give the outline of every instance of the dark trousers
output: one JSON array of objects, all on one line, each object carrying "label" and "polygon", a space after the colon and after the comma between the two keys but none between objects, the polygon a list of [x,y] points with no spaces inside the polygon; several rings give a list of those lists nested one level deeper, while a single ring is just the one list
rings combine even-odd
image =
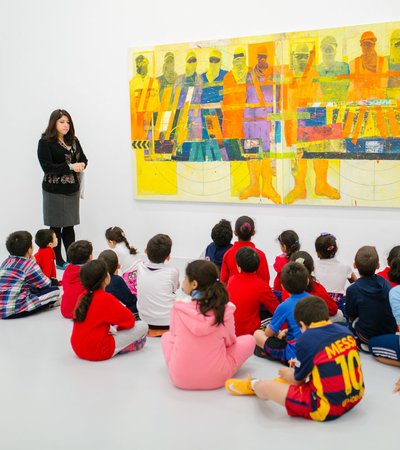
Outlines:
[{"label": "dark trousers", "polygon": [[[64,244],[65,252],[67,253],[68,248],[75,240],[75,232],[73,226],[68,226],[70,227],[65,227],[61,228],[57,227],[50,227],[55,233],[58,239],[58,245],[54,249],[56,257],[56,264],[62,266],[65,262],[62,255],[62,244]],[[68,256],[67,259],[68,262]]]}]

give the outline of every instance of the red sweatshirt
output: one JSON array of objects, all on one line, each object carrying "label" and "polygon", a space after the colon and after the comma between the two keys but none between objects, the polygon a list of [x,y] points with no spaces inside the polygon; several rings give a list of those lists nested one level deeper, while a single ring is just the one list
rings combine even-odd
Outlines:
[{"label": "red sweatshirt", "polygon": [[[328,307],[329,316],[335,316],[338,310],[338,307],[336,303],[330,296],[322,284],[321,284],[316,281],[313,282],[313,287],[312,291],[307,291],[310,295],[319,297],[324,300]],[[282,301],[283,301],[290,297],[290,294],[282,287]]]},{"label": "red sweatshirt", "polygon": [[118,326],[119,329],[129,329],[134,327],[135,321],[133,313],[121,303],[112,295],[101,290],[95,291],[84,322],[74,322],[71,338],[71,344],[74,351],[79,358],[94,361],[106,360],[111,358],[115,350],[115,341],[113,337],[110,333],[110,325]]},{"label": "red sweatshirt", "polygon": [[80,265],[73,265],[71,264],[65,269],[62,280],[63,292],[61,303],[61,311],[62,315],[66,318],[72,319],[75,307],[78,299],[85,290],[79,278],[79,274],[81,267]]},{"label": "red sweatshirt", "polygon": [[269,285],[265,281],[258,277],[256,273],[248,273],[242,272],[235,275],[231,276],[228,282],[227,288],[230,300],[236,307],[234,314],[236,334],[238,336],[248,334],[252,334],[261,326],[259,313],[260,307],[262,303],[272,315],[279,304]]},{"label": "red sweatshirt", "polygon": [[250,241],[236,241],[233,245],[224,255],[221,268],[220,278],[221,282],[226,284],[231,276],[238,274],[237,264],[236,263],[235,256],[238,250],[243,247],[249,247],[254,248],[257,252],[259,256],[260,260],[260,264],[258,269],[256,273],[262,279],[269,285],[270,277],[267,260],[265,254],[260,250],[256,248],[254,244]]},{"label": "red sweatshirt", "polygon": [[393,287],[397,286],[397,283],[393,282],[390,280],[388,275],[390,270],[390,267],[387,267],[381,271],[377,273],[377,275],[382,277],[388,281],[391,285]]},{"label": "red sweatshirt", "polygon": [[55,259],[55,254],[53,248],[49,247],[44,248],[40,248],[34,256],[37,263],[40,267],[44,275],[45,275],[49,278],[57,278],[56,272]]},{"label": "red sweatshirt", "polygon": [[276,278],[275,276],[273,287],[274,291],[280,292],[282,291],[281,278],[281,273],[284,266],[289,262],[289,258],[287,257],[285,253],[282,254],[276,257],[273,267],[276,272]]}]

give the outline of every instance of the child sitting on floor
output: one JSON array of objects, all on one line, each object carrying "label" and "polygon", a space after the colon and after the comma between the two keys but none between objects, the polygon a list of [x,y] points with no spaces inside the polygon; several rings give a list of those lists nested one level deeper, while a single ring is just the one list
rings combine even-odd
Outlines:
[{"label": "child sitting on floor", "polygon": [[230,277],[238,273],[238,269],[236,263],[235,256],[238,250],[243,247],[251,247],[255,249],[259,255],[260,263],[257,273],[258,276],[269,284],[270,277],[269,272],[268,265],[265,253],[255,247],[254,243],[251,242],[251,237],[255,235],[255,225],[253,219],[247,216],[241,216],[236,220],[234,234],[238,237],[238,241],[234,243],[233,247],[226,252],[223,258],[220,276],[221,282],[227,284]]},{"label": "child sitting on floor", "polygon": [[68,247],[67,254],[70,263],[65,270],[62,279],[63,292],[61,304],[61,312],[64,318],[73,319],[73,313],[79,297],[82,295],[85,290],[80,280],[79,276],[82,265],[93,259],[92,256],[93,248],[91,242],[84,240],[77,240]]},{"label": "child sitting on floor", "polygon": [[169,329],[170,319],[170,312],[176,297],[176,292],[179,287],[179,273],[178,269],[167,265],[165,261],[169,261],[172,246],[172,242],[169,236],[162,234],[158,234],[149,240],[145,251],[150,263],[142,263],[138,266],[137,277],[137,306],[140,318],[149,324],[149,337],[159,337]]},{"label": "child sitting on floor", "polygon": [[[257,344],[255,351],[256,356],[279,361],[284,364],[288,364],[289,360],[296,357],[296,341],[300,334],[300,330],[294,316],[294,309],[296,304],[303,298],[309,295],[306,290],[309,280],[309,275],[307,270],[303,264],[294,262],[290,262],[282,268],[281,279],[283,288],[290,293],[290,297],[278,306],[268,326],[265,330],[257,330],[254,334]],[[288,328],[285,330],[281,330],[282,326],[286,323]]]},{"label": "child sitting on floor", "polygon": [[358,404],[362,398],[364,393],[363,375],[359,356],[355,339],[349,332],[347,328],[339,324],[332,324],[328,319],[328,312],[326,304],[317,297],[308,297],[301,300],[296,304],[294,314],[302,333],[297,342],[297,357],[294,364],[294,371],[290,368],[283,368],[279,370],[279,379],[271,380],[247,379],[249,380],[231,379],[226,381],[226,388],[232,395],[255,395],[263,400],[271,400],[285,407],[288,415],[300,417],[317,421],[328,421],[338,418]]},{"label": "child sitting on floor", "polygon": [[148,326],[143,322],[135,322],[134,315],[112,295],[105,292],[105,288],[109,282],[110,277],[105,262],[101,260],[95,260],[87,263],[80,269],[80,278],[86,292],[79,300],[74,313],[74,324],[71,339],[71,344],[74,351],[79,358],[94,361],[107,360],[119,353],[129,352],[141,349],[145,343]]},{"label": "child sitting on floor", "polygon": [[273,287],[274,293],[278,298],[281,302],[282,289],[281,280],[281,272],[283,268],[289,261],[292,254],[296,252],[300,249],[300,245],[299,238],[296,232],[292,230],[286,230],[279,235],[278,239],[281,249],[283,253],[277,256],[273,265],[273,267],[276,272],[276,274]]},{"label": "child sitting on floor", "polygon": [[232,246],[231,242],[233,235],[232,227],[230,222],[224,219],[223,219],[212,228],[211,235],[213,242],[208,245],[205,251],[205,258],[216,264],[220,271],[221,268],[223,257],[227,250],[229,250]]},{"label": "child sitting on floor", "polygon": [[324,287],[337,304],[339,309],[345,314],[344,302],[343,298],[345,291],[345,287],[347,282],[353,283],[357,278],[350,266],[342,263],[336,259],[336,255],[338,248],[335,236],[329,233],[323,233],[315,240],[315,247],[318,258],[315,262],[315,277]]},{"label": "child sitting on floor", "polygon": [[255,346],[254,336],[248,335],[236,337],[234,326],[234,306],[229,301],[227,292],[223,284],[218,280],[218,269],[213,263],[203,260],[198,260],[187,264],[185,280],[182,287],[185,293],[193,298],[191,302],[179,301],[175,302],[171,314],[171,330],[162,336],[162,347],[172,383],[181,389],[194,389],[198,390],[215,389],[223,386],[226,379],[233,375],[252,354]]},{"label": "child sitting on floor", "polygon": [[59,300],[60,294],[58,287],[52,286],[49,278],[45,276],[40,268],[32,256],[33,252],[32,235],[27,231],[19,231],[11,233],[7,238],[6,247],[10,256],[6,258],[0,267],[0,313],[2,319],[18,318],[30,315],[41,310],[46,309],[57,304]]},{"label": "child sitting on floor", "polygon": [[267,283],[259,277],[256,272],[259,266],[260,260],[257,251],[250,247],[242,247],[236,254],[236,260],[238,267],[239,273],[230,277],[227,287],[230,301],[237,307],[234,314],[236,335],[239,336],[247,334],[253,334],[261,325],[260,315],[261,313],[260,309],[261,305],[265,306],[268,316],[272,316],[279,304],[278,300]]},{"label": "child sitting on floor", "polygon": [[52,285],[59,285],[57,278],[55,261],[56,257],[55,254],[54,249],[58,244],[58,240],[55,232],[51,229],[41,229],[36,233],[35,238],[35,242],[39,248],[39,249],[34,255],[35,260],[41,269],[44,275],[51,279]]},{"label": "child sitting on floor", "polygon": [[130,246],[124,232],[120,227],[115,226],[107,229],[105,235],[108,244],[111,249],[114,250],[118,257],[122,276],[129,288],[134,295],[137,295],[137,269],[139,264],[142,260],[142,258],[138,256],[138,252],[136,248]]},{"label": "child sitting on floor", "polygon": [[117,254],[112,250],[105,250],[99,254],[98,259],[103,260],[106,264],[110,277],[110,283],[106,286],[105,291],[113,295],[127,307],[135,316],[135,318],[139,318],[136,304],[137,300],[136,295],[132,294],[132,293],[125,282],[123,278],[118,275],[118,270],[120,267]]},{"label": "child sitting on floor", "polygon": [[391,284],[382,277],[375,275],[376,270],[379,268],[379,258],[375,247],[369,246],[363,246],[357,252],[355,258],[355,265],[361,277],[346,290],[345,303],[346,312],[349,318],[352,330],[355,334],[359,348],[368,352],[368,342],[370,338],[386,334],[394,334],[397,329],[389,301],[389,292],[391,288]]},{"label": "child sitting on floor", "polygon": [[[302,263],[306,268],[309,274],[309,280],[308,285],[306,290],[311,296],[315,296],[320,298],[324,300],[327,305],[330,318],[331,322],[346,322],[342,312],[338,308],[337,304],[331,297],[326,290],[323,285],[318,282],[313,274],[314,270],[314,263],[313,259],[310,254],[304,251],[299,251],[294,253],[291,257],[291,261]],[[286,300],[289,296],[287,291],[283,290],[282,295],[282,300]]]}]

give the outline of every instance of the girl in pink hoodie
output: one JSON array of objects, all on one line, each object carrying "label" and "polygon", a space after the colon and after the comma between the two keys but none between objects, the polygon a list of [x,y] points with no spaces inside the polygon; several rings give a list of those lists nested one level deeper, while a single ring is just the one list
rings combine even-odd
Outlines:
[{"label": "girl in pink hoodie", "polygon": [[203,260],[197,260],[188,264],[182,288],[186,294],[191,295],[192,301],[176,301],[172,309],[170,319],[170,331],[162,335],[162,347],[172,383],[182,389],[205,390],[223,387],[226,380],[231,377],[252,354],[255,347],[255,341],[253,335],[235,336],[234,316],[235,306],[229,302],[228,294],[224,286],[219,280],[218,268],[213,263]]}]

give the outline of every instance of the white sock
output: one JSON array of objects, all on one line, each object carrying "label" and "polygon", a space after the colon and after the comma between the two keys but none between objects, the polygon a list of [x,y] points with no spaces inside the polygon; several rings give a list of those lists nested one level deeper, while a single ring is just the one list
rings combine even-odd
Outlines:
[{"label": "white sock", "polygon": [[254,391],[254,387],[255,383],[256,383],[261,380],[257,379],[252,379],[251,382],[251,387]]}]

